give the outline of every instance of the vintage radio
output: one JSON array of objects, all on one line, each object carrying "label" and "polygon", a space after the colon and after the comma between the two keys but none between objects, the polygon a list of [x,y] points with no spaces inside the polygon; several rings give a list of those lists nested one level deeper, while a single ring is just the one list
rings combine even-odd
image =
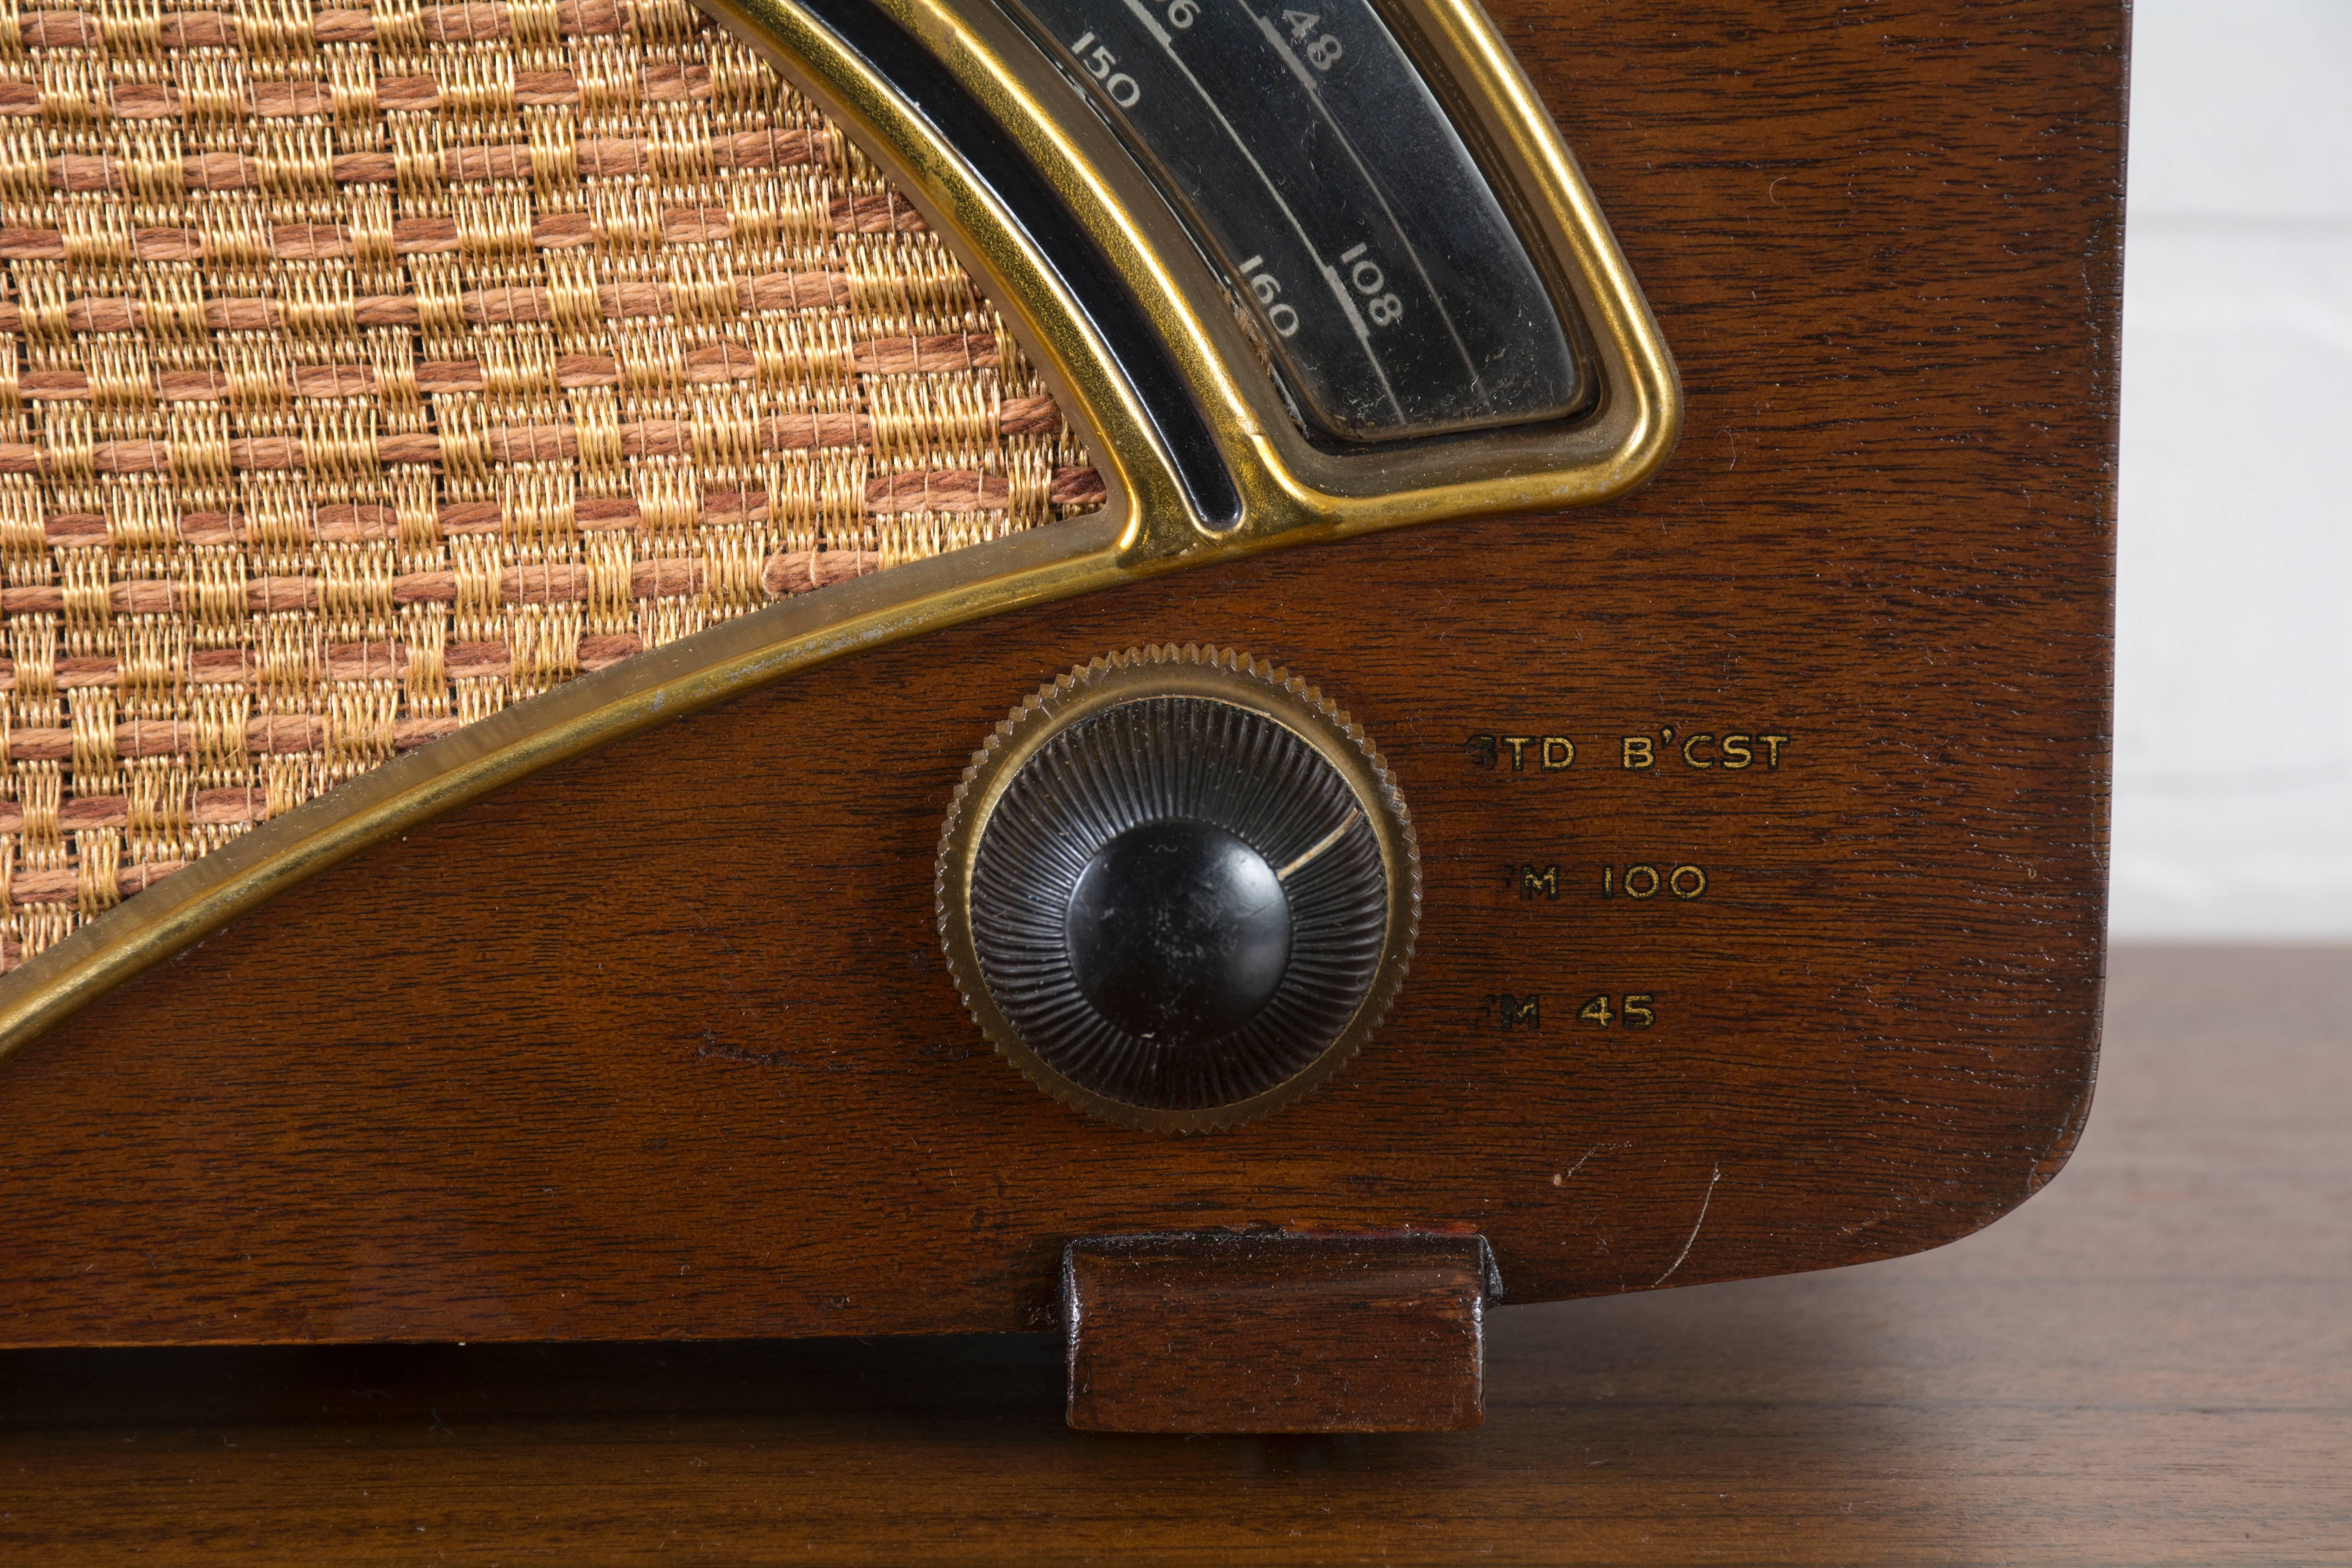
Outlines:
[{"label": "vintage radio", "polygon": [[1930,1247],[1985,1225],[2049,1181],[2078,1135],[2093,1086],[2102,951],[2123,70],[2121,7],[1918,4],[1862,18],[1760,0],[1704,13],[1522,0],[711,0],[709,19],[671,0],[79,8],[65,0],[0,16],[1,522],[7,664],[0,1002],[0,1342],[26,1345],[787,1336],[1061,1329],[1070,1337],[1072,1420],[1103,1427],[1318,1429],[1474,1423],[1485,1307],[1832,1267]]}]

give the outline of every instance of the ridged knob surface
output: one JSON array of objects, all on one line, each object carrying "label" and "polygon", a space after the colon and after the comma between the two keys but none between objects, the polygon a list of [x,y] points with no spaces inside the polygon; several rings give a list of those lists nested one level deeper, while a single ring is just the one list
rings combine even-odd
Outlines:
[{"label": "ridged knob surface", "polygon": [[1385,1006],[1384,973],[1402,973],[1393,866],[1402,841],[1410,881],[1410,829],[1377,756],[1339,713],[1258,671],[1193,664],[1168,691],[1134,680],[1135,690],[1049,714],[1034,704],[1009,723],[1018,757],[982,754],[950,819],[946,853],[952,858],[976,777],[986,775],[985,819],[968,825],[968,878],[950,910],[943,859],[942,912],[952,963],[965,936],[967,1000],[1009,1057],[1048,1091],[1097,1114],[1178,1131],[1231,1125],[1307,1091],[1345,1058]]}]

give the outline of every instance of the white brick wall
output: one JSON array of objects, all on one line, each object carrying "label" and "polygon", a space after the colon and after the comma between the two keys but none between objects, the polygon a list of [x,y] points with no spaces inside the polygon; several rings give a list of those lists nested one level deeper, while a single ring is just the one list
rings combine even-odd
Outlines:
[{"label": "white brick wall", "polygon": [[2352,938],[2352,0],[2141,0],[2135,18],[2125,321],[2113,931],[2126,936]]}]

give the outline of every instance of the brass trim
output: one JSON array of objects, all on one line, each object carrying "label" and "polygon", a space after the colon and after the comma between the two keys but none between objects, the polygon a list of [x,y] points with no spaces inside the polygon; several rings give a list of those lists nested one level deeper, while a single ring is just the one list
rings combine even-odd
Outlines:
[{"label": "brass trim", "polygon": [[1192,303],[1222,299],[1219,286],[1150,184],[1011,19],[985,0],[872,0],[946,66],[1046,177],[1132,292],[1195,395],[1244,498],[1241,523],[1221,533],[1192,515],[1148,415],[1053,267],[961,154],[855,52],[792,0],[698,0],[814,98],[879,160],[991,294],[1088,444],[1108,490],[1101,512],[892,571],[746,616],[510,709],[269,822],[89,923],[0,980],[0,1061],[100,995],[303,879],[535,771],[835,658],[910,636],[1190,565],[1413,522],[1550,510],[1602,500],[1642,484],[1666,458],[1679,432],[1682,403],[1670,355],[1591,195],[1545,110],[1475,0],[1381,0],[1431,66],[1476,148],[1589,334],[1601,395],[1589,417],[1563,426],[1447,438],[1361,454],[1325,453],[1305,441],[1234,319]]},{"label": "brass trim", "polygon": [[1117,584],[1124,576],[1106,565],[1119,526],[1115,517],[1098,515],[1054,525],[835,585],[826,592],[770,606],[570,682],[386,764],[261,826],[81,928],[0,980],[0,1061],[92,1001],[283,891],[368,849],[541,769],[751,691],[795,672],[933,628]]},{"label": "brass trim", "polygon": [[[989,0],[871,0],[946,66],[1048,179],[1152,321],[1202,407],[1244,499],[1241,524],[1224,532],[1139,496],[1138,532],[1123,541],[1122,563],[1135,568],[1177,556],[1184,565],[1412,523],[1554,510],[1606,500],[1644,483],[1670,454],[1681,430],[1682,399],[1671,356],[1589,186],[1534,89],[1475,0],[1379,0],[1447,100],[1541,267],[1549,265],[1566,320],[1582,324],[1601,388],[1597,406],[1576,421],[1332,452],[1311,444],[1291,417],[1234,314],[1222,306],[1225,290],[1160,193],[1022,26]],[[798,16],[789,0],[699,0],[757,45]],[[1047,347],[1082,353],[1088,342],[1065,326]],[[1006,258],[983,249],[971,258],[983,274]],[[950,244],[974,237],[948,224]]]},{"label": "brass trim", "polygon": [[[1165,646],[1134,649],[1073,668],[1013,710],[974,752],[943,824],[934,893],[943,948],[966,1008],[996,1049],[1034,1086],[1063,1104],[1101,1120],[1169,1134],[1224,1131],[1264,1117],[1314,1091],[1354,1058],[1384,1019],[1409,970],[1421,904],[1418,847],[1409,812],[1383,758],[1364,731],[1324,694],[1287,670],[1228,648]],[[1310,1065],[1271,1090],[1229,1105],[1192,1110],[1160,1110],[1116,1100],[1071,1082],[1035,1056],[997,1005],[982,972],[970,909],[971,881],[986,826],[1022,767],[1050,740],[1088,718],[1129,702],[1160,697],[1197,697],[1257,711],[1305,740],[1337,770],[1354,794],[1379,846],[1389,896],[1381,956],[1374,978],[1349,1021]]]}]

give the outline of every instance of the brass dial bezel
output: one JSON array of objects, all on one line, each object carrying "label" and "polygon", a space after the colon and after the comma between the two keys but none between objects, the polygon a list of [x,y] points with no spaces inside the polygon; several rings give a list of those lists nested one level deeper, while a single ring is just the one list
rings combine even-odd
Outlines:
[{"label": "brass dial bezel", "polygon": [[[1076,668],[1028,697],[983,742],[965,771],[943,825],[935,879],[937,911],[947,963],[971,1016],[1000,1055],[1049,1097],[1098,1120],[1169,1134],[1226,1131],[1262,1118],[1315,1090],[1353,1058],[1387,1015],[1409,967],[1422,903],[1417,844],[1409,812],[1382,755],[1346,711],[1287,670],[1232,649],[1171,644],[1126,650]],[[1388,889],[1381,953],[1371,982],[1352,1015],[1310,1064],[1270,1090],[1224,1106],[1170,1110],[1120,1102],[1070,1081],[1038,1057],[997,1005],[982,974],[970,903],[982,836],[1013,779],[1044,745],[1078,722],[1129,701],[1162,697],[1190,697],[1227,703],[1261,714],[1303,739],[1337,771],[1354,795],[1378,845]]]}]

